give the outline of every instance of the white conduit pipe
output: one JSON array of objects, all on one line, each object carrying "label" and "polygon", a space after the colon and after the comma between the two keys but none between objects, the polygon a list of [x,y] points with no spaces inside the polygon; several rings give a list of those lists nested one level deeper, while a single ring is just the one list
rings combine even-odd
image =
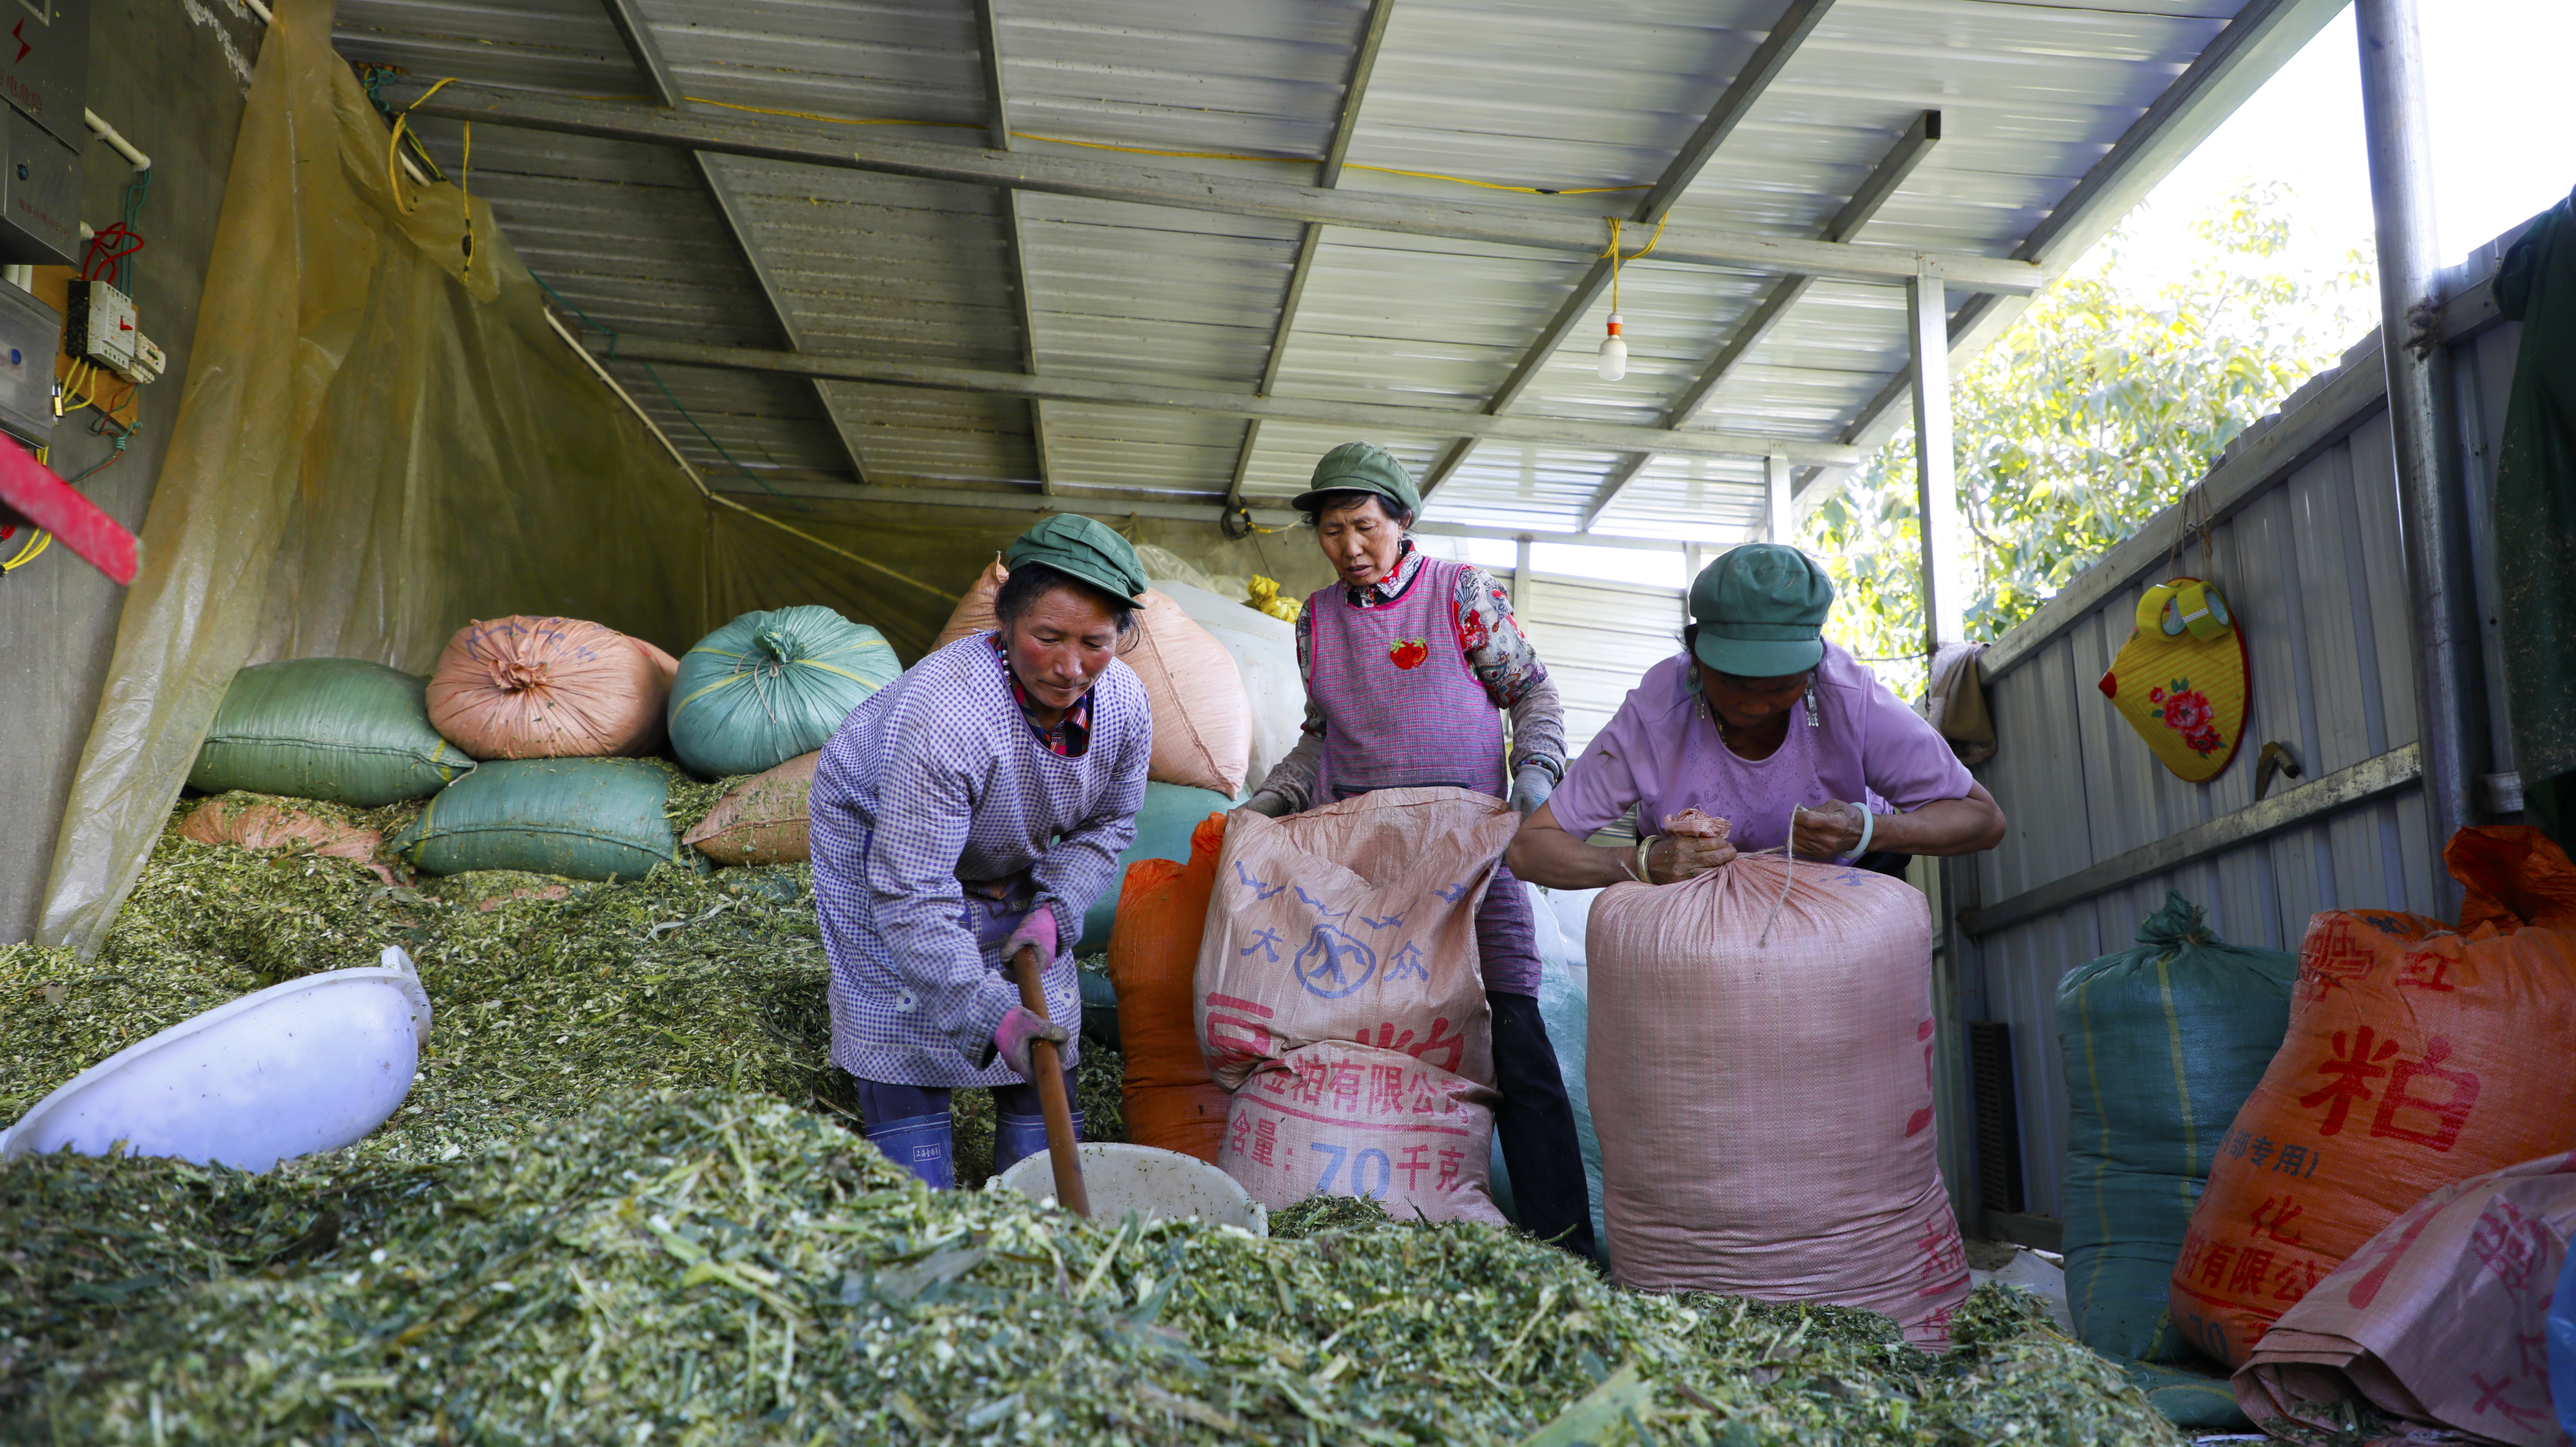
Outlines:
[{"label": "white conduit pipe", "polygon": [[260,0],[242,0],[250,12],[254,15],[264,24],[269,24],[273,23],[271,12],[268,6]]},{"label": "white conduit pipe", "polygon": [[88,128],[126,159],[136,171],[149,170],[152,164],[151,158],[133,145],[94,111],[84,108],[84,121]]}]

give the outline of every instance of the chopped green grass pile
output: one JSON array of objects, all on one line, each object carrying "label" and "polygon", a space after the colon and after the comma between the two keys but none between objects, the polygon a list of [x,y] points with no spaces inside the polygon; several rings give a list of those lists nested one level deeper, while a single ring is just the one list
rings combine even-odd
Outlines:
[{"label": "chopped green grass pile", "polygon": [[[618,885],[488,873],[389,888],[358,866],[297,851],[266,854],[164,838],[97,961],[27,946],[0,948],[0,1120],[115,1049],[252,989],[406,948],[439,1012],[421,1076],[402,1112],[361,1145],[255,1175],[170,1161],[42,1156],[0,1164],[0,1441],[146,1443],[1356,1442],[1980,1443],[2165,1443],[2179,1440],[2114,1367],[2057,1334],[2029,1299],[1989,1287],[1960,1316],[1961,1350],[1937,1359],[1903,1345],[1892,1323],[1862,1311],[1621,1293],[1570,1257],[1501,1229],[1390,1223],[1373,1203],[1325,1199],[1277,1213],[1275,1240],[1196,1223],[1086,1222],[998,1191],[928,1192],[863,1143],[847,1078],[829,1065],[824,961],[805,867],[677,870]],[[1077,1074],[1092,1137],[1118,1138],[1118,1057],[1087,1047]],[[960,1177],[990,1170],[990,1096],[957,1093]]]},{"label": "chopped green grass pile", "polygon": [[1380,1225],[1287,1242],[1192,1222],[1085,1221],[1002,1192],[928,1192],[827,1119],[755,1095],[704,1091],[614,1096],[509,1148],[426,1164],[366,1146],[255,1178],[164,1162],[41,1158],[0,1167],[0,1229],[29,1244],[30,1266],[0,1308],[0,1333],[26,1340],[53,1296],[124,1297],[75,1314],[23,1382],[16,1432],[59,1442],[689,1442],[1518,1442],[1815,1443],[2169,1443],[2178,1440],[2113,1367],[2054,1334],[2029,1299],[1989,1287],[1963,1313],[1960,1351],[1935,1359],[1901,1343],[1891,1322],[1860,1311],[1620,1293],[1566,1255],[1497,1229]]}]

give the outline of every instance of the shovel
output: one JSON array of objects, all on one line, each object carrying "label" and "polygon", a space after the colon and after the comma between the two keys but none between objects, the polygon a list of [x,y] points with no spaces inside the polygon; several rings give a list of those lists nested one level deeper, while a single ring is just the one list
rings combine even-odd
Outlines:
[{"label": "shovel", "polygon": [[[1061,1206],[1087,1218],[1091,1213],[1083,1177],[1059,1049],[1052,1041],[1039,1040],[1031,1043],[1031,1066],[1045,1125],[1057,1199]],[[1041,967],[1033,945],[1023,947],[1014,957],[1013,968],[1023,1007],[1043,1019],[1048,1016],[1041,978]]]}]

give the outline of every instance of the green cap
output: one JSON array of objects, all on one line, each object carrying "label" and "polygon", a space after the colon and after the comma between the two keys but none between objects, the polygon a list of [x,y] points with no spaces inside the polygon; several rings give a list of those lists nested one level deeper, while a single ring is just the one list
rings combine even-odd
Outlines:
[{"label": "green cap", "polygon": [[1700,663],[1737,677],[1766,678],[1798,674],[1817,666],[1824,653],[1821,630],[1834,600],[1833,584],[1820,567],[1795,547],[1769,543],[1738,545],[1708,564],[1692,583],[1688,609],[1697,626],[1693,650]]},{"label": "green cap", "polygon": [[1133,546],[1109,527],[1087,516],[1059,513],[1043,519],[1016,539],[1005,552],[1005,565],[1014,569],[1031,562],[1045,565],[1117,597],[1140,604],[1149,583]]},{"label": "green cap", "polygon": [[1291,506],[1302,511],[1317,506],[1322,494],[1338,491],[1359,491],[1375,494],[1390,503],[1396,510],[1407,515],[1418,513],[1422,498],[1402,463],[1384,448],[1370,443],[1354,441],[1335,447],[1320,460],[1311,477],[1309,490],[1292,499]]}]

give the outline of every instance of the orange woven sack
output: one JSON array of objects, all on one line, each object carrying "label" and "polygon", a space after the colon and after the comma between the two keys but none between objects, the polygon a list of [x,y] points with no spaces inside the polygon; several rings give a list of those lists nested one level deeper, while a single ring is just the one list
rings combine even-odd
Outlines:
[{"label": "orange woven sack", "polygon": [[2444,856],[2467,895],[2457,930],[2420,915],[2344,910],[2313,915],[2305,937],[2286,1040],[2221,1143],[2177,1263],[2169,1299],[2175,1326],[2208,1353],[2240,1367],[2271,1324],[2400,1214],[2436,1188],[2576,1146],[2576,971],[2576,863],[2537,829],[2504,826],[2459,830]]},{"label": "orange woven sack", "polygon": [[[1139,617],[1140,635],[1122,656],[1144,685],[1154,726],[1149,769],[1150,779],[1214,790],[1231,799],[1241,796],[1252,744],[1252,712],[1235,661],[1226,647],[1163,593],[1148,590]],[[998,626],[992,602],[1009,573],[998,561],[991,563],[959,603],[934,646],[940,647]]]},{"label": "orange woven sack", "polygon": [[1217,1161],[1229,1114],[1229,1092],[1213,1082],[1201,1052],[1194,1025],[1193,979],[1227,819],[1224,814],[1212,814],[1192,831],[1190,860],[1141,859],[1127,868],[1108,950],[1108,969],[1116,991],[1125,1071],[1123,1090],[1128,1141]]},{"label": "orange woven sack", "polygon": [[477,760],[646,755],[660,748],[664,737],[663,715],[674,667],[666,653],[599,624],[560,617],[514,616],[471,623],[449,639],[425,691],[432,726]]}]

